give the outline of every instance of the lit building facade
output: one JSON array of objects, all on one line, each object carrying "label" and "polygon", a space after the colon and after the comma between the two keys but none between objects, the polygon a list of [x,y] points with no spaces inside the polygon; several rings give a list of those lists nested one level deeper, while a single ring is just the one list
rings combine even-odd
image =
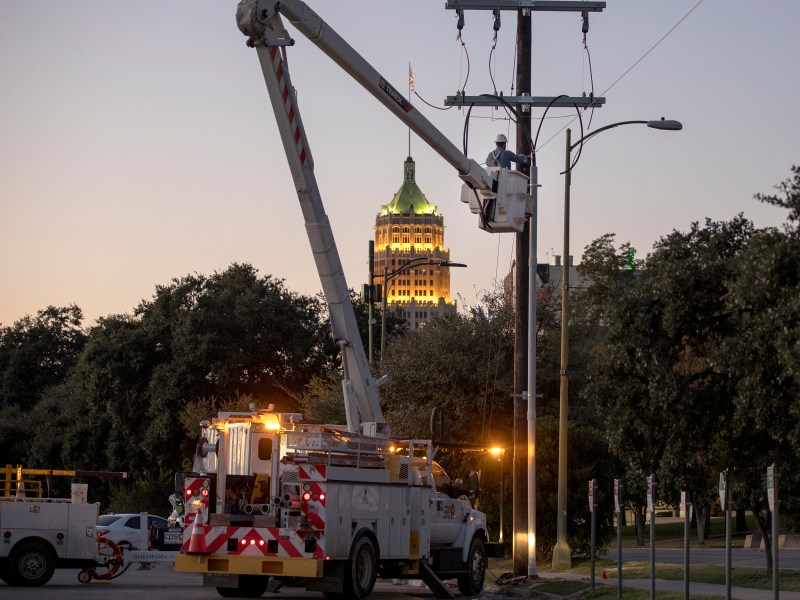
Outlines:
[{"label": "lit building facade", "polygon": [[[414,259],[427,259],[436,262],[449,261],[449,250],[444,247],[444,229],[443,216],[439,214],[436,205],[429,203],[415,180],[415,163],[409,155],[404,164],[404,181],[390,203],[381,206],[380,214],[376,216],[374,267],[376,281],[382,281],[385,274],[390,275]],[[433,318],[456,312],[456,302],[450,300],[450,268],[430,265],[421,260],[419,264],[390,278],[384,290],[388,309],[398,311],[408,322],[411,330],[417,330]]]}]

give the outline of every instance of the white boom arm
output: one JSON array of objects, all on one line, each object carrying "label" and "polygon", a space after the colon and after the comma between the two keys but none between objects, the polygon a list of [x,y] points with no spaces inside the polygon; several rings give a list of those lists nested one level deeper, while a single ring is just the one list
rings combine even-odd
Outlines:
[{"label": "white boom arm", "polygon": [[461,200],[469,205],[472,212],[478,214],[480,228],[494,233],[521,232],[532,211],[533,198],[528,193],[528,178],[519,172],[500,169],[485,169],[460,151],[405,98],[318,15],[301,0],[240,0],[237,10],[237,20],[240,30],[250,37],[249,44],[256,46],[282,46],[293,45],[294,41],[282,25],[281,16],[285,16],[295,27],[360,84],[459,172],[459,177],[465,182],[461,194]]},{"label": "white boom arm", "polygon": [[313,161],[285,59],[285,47],[295,44],[282,24],[282,15],[374,96],[458,171],[460,177],[465,183],[461,200],[469,203],[472,211],[480,215],[480,227],[493,232],[521,231],[533,199],[527,193],[527,177],[518,172],[501,169],[488,171],[462,153],[321,18],[301,0],[240,0],[237,10],[237,22],[240,30],[249,37],[248,44],[256,49],[304,217],[307,231],[330,313],[334,339],[342,351],[345,377],[343,384],[348,430],[373,436],[389,436],[389,430],[380,408],[377,385],[372,378],[356,322],[339,256],[314,174]]}]

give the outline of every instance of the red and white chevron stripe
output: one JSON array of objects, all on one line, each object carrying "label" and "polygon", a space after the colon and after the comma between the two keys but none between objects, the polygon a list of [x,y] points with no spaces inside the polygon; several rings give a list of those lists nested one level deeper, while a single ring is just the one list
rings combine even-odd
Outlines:
[{"label": "red and white chevron stripe", "polygon": [[326,472],[327,468],[326,465],[297,465],[299,479],[302,481],[326,481]]},{"label": "red and white chevron stripe", "polygon": [[289,87],[283,66],[283,62],[278,46],[271,46],[270,52],[284,105],[290,124],[296,147],[297,155],[300,159],[301,165],[305,165],[307,155],[303,142],[299,124],[294,105],[294,98]]},{"label": "red and white chevron stripe", "polygon": [[210,478],[206,477],[186,477],[184,484],[184,504],[186,511],[184,518],[184,524],[187,527],[193,523],[196,517],[197,508],[196,503],[202,503],[207,515],[209,511]]},{"label": "red and white chevron stripe", "polygon": [[[204,535],[206,547],[208,554],[221,554],[229,556],[294,558],[313,558],[320,559],[324,557],[322,539],[317,540],[315,549],[312,554],[305,551],[305,539],[297,532],[290,532],[277,528],[263,528],[228,526],[208,526]],[[228,542],[231,538],[236,539],[236,549],[229,549]],[[183,544],[181,552],[186,553],[188,546],[188,541]]]}]

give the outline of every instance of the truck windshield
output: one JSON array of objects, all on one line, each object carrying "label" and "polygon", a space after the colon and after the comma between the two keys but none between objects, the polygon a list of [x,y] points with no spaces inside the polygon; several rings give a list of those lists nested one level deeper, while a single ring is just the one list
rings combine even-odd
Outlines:
[{"label": "truck windshield", "polygon": [[435,485],[437,491],[450,494],[452,490],[451,481],[446,473],[439,463],[433,460],[431,470]]}]

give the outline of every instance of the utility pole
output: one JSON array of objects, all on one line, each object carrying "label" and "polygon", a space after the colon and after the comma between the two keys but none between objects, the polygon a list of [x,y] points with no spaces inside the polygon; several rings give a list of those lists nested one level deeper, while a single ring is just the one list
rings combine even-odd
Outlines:
[{"label": "utility pole", "polygon": [[[516,234],[516,287],[514,297],[515,319],[513,444],[512,517],[514,535],[512,537],[513,576],[536,576],[535,557],[530,561],[533,566],[533,573],[529,573],[528,512],[528,482],[529,446],[527,421],[528,411],[528,392],[532,382],[528,382],[528,358],[529,286],[537,283],[529,281],[528,272],[530,245],[531,219],[527,220],[522,232]],[[516,80],[517,93],[521,96],[530,95],[531,85],[531,9],[517,9],[517,51]],[[531,154],[530,129],[530,107],[521,107],[517,114],[516,133],[516,153],[525,157]],[[531,167],[523,165],[523,170],[529,174]]]},{"label": "utility pole", "polygon": [[374,316],[374,303],[376,300],[374,278],[374,240],[369,240],[368,272],[368,317],[368,362],[372,367],[374,358],[374,336],[373,334],[375,321]]},{"label": "utility pole", "polygon": [[[512,466],[513,514],[513,575],[536,577],[535,523],[536,519],[535,472],[535,457],[536,347],[535,343],[536,235],[536,167],[532,164],[531,193],[534,197],[534,215],[528,220],[522,233],[516,234],[514,388],[514,453]],[[464,107],[509,105],[515,107],[517,114],[517,154],[531,154],[531,108],[536,107],[562,107],[575,108],[600,107],[605,103],[605,98],[588,96],[571,97],[564,95],[545,97],[534,97],[531,93],[532,52],[531,47],[531,11],[601,12],[605,7],[606,1],[584,0],[446,0],[446,9],[455,9],[462,15],[465,10],[517,11],[517,62],[516,81],[518,96],[505,96],[501,98],[488,94],[473,96],[460,95],[447,97],[445,105]]]}]

